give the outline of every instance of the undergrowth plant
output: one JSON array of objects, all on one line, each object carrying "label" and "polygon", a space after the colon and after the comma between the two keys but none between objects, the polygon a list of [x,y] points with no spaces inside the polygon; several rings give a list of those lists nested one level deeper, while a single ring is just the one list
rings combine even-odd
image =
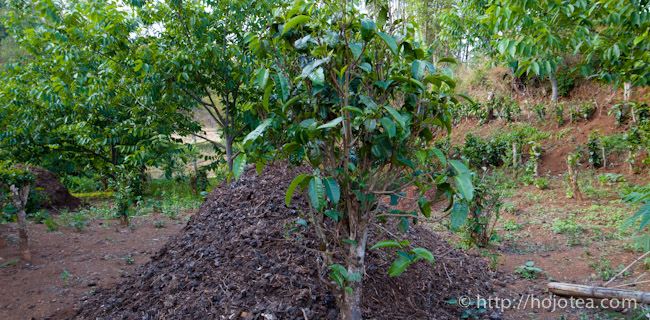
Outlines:
[{"label": "undergrowth plant", "polygon": [[541,103],[537,103],[533,108],[533,110],[537,116],[538,121],[541,122],[545,121],[546,119],[546,113],[547,109],[545,104]]},{"label": "undergrowth plant", "polygon": [[602,144],[602,135],[600,130],[595,130],[588,136],[588,142],[586,143],[589,160],[589,164],[594,168],[599,168],[603,166],[604,156],[604,150]]},{"label": "undergrowth plant", "polygon": [[559,127],[563,125],[564,125],[564,104],[562,103],[557,103],[553,109],[553,113],[556,121]]}]

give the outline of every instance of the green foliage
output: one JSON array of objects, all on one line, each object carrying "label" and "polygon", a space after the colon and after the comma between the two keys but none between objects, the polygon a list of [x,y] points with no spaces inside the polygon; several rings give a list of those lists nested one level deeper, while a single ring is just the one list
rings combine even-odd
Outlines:
[{"label": "green foliage", "polygon": [[[258,69],[256,80],[262,100],[261,104],[268,112],[265,121],[251,132],[258,132],[246,142],[246,162],[259,161],[258,168],[269,158],[287,158],[292,164],[306,164],[313,168],[313,172],[296,177],[287,191],[286,202],[289,206],[294,192],[305,192],[310,204],[310,221],[323,243],[342,243],[342,246],[328,246],[322,257],[331,268],[330,277],[341,286],[343,295],[360,294],[361,280],[351,281],[348,276],[363,273],[362,259],[370,223],[396,223],[399,232],[406,232],[411,224],[430,217],[432,202],[423,196],[425,191],[434,187],[455,204],[468,204],[474,197],[470,171],[463,162],[449,159],[441,150],[431,147],[434,131],[451,129],[450,107],[459,103],[454,93],[455,83],[450,69],[432,64],[431,50],[419,40],[416,23],[403,20],[371,20],[385,15],[389,8],[379,5],[373,14],[362,13],[350,3],[330,3],[326,6],[310,3],[296,2],[292,8],[277,8],[266,33],[249,35],[248,41],[253,52],[263,60],[269,59],[273,62]],[[415,185],[420,191],[418,210],[407,212],[395,210],[389,212],[377,205],[381,194],[401,198],[402,186]],[[429,254],[417,248],[405,248],[392,264],[389,275],[397,276],[411,263],[420,259],[429,260]],[[453,59],[439,59],[439,64],[454,63]],[[283,137],[274,144],[274,137]]]},{"label": "green foliage", "polygon": [[546,110],[546,105],[542,103],[537,103],[533,108],[533,110],[536,114],[539,122],[541,122],[545,121],[546,117],[546,113],[547,109]]},{"label": "green foliage", "polygon": [[471,248],[475,246],[482,247],[487,247],[494,240],[496,235],[495,231],[495,227],[500,217],[501,199],[501,195],[486,184],[477,180],[474,182],[475,188],[474,200],[470,205],[468,209],[468,214],[467,221],[461,229],[462,246],[466,248]]},{"label": "green foliage", "polygon": [[72,193],[89,193],[101,191],[105,189],[100,177],[98,176],[94,176],[90,177],[86,176],[81,176],[65,175],[61,180],[62,184]]},{"label": "green foliage", "polygon": [[541,190],[545,190],[549,188],[549,182],[548,178],[544,178],[542,177],[535,180],[534,183],[537,188]]},{"label": "green foliage", "polygon": [[570,72],[568,68],[562,68],[557,71],[556,77],[557,79],[558,92],[558,96],[563,97],[568,96],[573,89],[575,85],[576,79],[574,75]]},{"label": "green foliage", "polygon": [[51,216],[42,222],[47,226],[46,231],[49,232],[59,231],[59,226],[57,221],[52,217]]},{"label": "green foliage", "polygon": [[127,256],[120,258],[128,265],[130,265],[134,263],[135,261],[133,258],[131,253],[130,252]]},{"label": "green foliage", "polygon": [[558,126],[560,126],[564,125],[564,104],[562,103],[557,103],[559,104],[555,104],[553,111],[556,122],[557,120]]},{"label": "green foliage", "polygon": [[[61,213],[58,219],[64,224],[69,227],[73,228],[77,231],[83,231],[88,224],[89,224],[88,217],[84,212],[80,211],[80,212],[69,213],[67,212]],[[56,230],[56,227],[52,228]]]},{"label": "green foliage", "polygon": [[553,232],[557,234],[561,234],[572,235],[579,234],[585,231],[584,226],[576,223],[574,219],[570,217],[561,219],[557,218],[553,220],[553,224],[550,228]]},{"label": "green foliage", "polygon": [[[634,225],[635,233],[636,235],[642,232],[646,233],[636,239],[639,246],[643,247],[645,251],[650,250],[650,232],[646,232],[646,228],[650,223],[650,202],[647,201],[650,199],[650,184],[646,186],[639,186],[633,189],[630,193],[626,194],[623,198],[624,201],[635,204],[643,204],[634,215],[628,219],[626,223],[621,228],[630,228]],[[635,226],[639,223],[638,227]]]},{"label": "green foliage", "polygon": [[589,161],[590,165],[594,168],[598,168],[602,167],[603,163],[602,152],[601,148],[602,144],[602,135],[600,130],[595,130],[589,135],[589,139],[587,143],[587,149]]},{"label": "green foliage", "polygon": [[629,118],[631,110],[630,107],[629,103],[625,102],[621,102],[613,106],[612,107],[610,111],[609,110],[608,115],[614,115],[615,121],[616,126],[620,126],[626,122]]},{"label": "green foliage", "polygon": [[596,110],[595,106],[590,102],[583,102],[580,106],[580,115],[586,120],[590,120]]},{"label": "green foliage", "polygon": [[598,175],[598,179],[602,185],[613,185],[620,182],[626,182],[626,180],[621,174],[613,173],[606,173]]},{"label": "green foliage", "polygon": [[516,273],[520,275],[525,279],[537,279],[539,273],[542,273],[542,270],[540,268],[534,267],[534,261],[527,261],[525,265],[520,266],[515,269],[515,273]]},{"label": "green foliage", "polygon": [[[626,267],[622,264],[616,269],[612,268],[611,263],[607,257],[601,254],[598,260],[594,261],[587,262],[587,264],[593,268],[599,276],[598,280],[606,281],[610,279],[622,271]],[[621,275],[625,277],[629,276],[629,271],[627,271]]]},{"label": "green foliage", "polygon": [[508,231],[518,231],[522,229],[522,225],[517,223],[516,223],[514,219],[508,219],[504,221],[502,225],[503,230]]}]

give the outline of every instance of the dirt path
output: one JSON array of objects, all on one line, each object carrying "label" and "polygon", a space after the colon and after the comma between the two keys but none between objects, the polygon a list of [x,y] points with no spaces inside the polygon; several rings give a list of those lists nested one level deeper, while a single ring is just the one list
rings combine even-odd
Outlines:
[{"label": "dirt path", "polygon": [[[107,286],[120,281],[123,277],[134,272],[135,268],[144,263],[186,224],[186,219],[172,220],[159,216],[133,217],[135,228],[116,228],[117,221],[92,221],[81,232],[66,226],[55,232],[46,232],[46,225],[30,225],[29,232],[33,261],[29,263],[15,260],[19,257],[17,245],[11,241],[17,238],[16,224],[0,225],[0,234],[8,239],[8,245],[0,250],[0,319],[22,319],[67,318],[75,314],[77,307],[90,292],[94,291],[96,286]],[[164,228],[159,224],[157,229],[154,225],[154,221],[164,221]],[[193,212],[187,211],[185,217]]]}]

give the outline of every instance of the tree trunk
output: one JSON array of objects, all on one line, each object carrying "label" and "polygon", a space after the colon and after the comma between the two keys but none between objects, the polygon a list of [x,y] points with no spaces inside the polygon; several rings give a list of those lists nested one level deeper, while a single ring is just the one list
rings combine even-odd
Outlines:
[{"label": "tree trunk", "polygon": [[634,154],[632,150],[630,150],[628,156],[629,172],[630,174],[634,174]]},{"label": "tree trunk", "polygon": [[31,254],[29,250],[28,241],[27,224],[25,208],[29,193],[30,186],[25,186],[19,189],[14,184],[10,188],[14,204],[18,210],[17,214],[19,231],[19,246],[21,254],[21,259],[24,261],[31,261]]},{"label": "tree trunk", "polygon": [[228,168],[228,172],[232,172],[233,168],[233,147],[232,149],[233,139],[227,134],[225,135],[225,139],[226,159]]},{"label": "tree trunk", "polygon": [[[343,296],[340,317],[343,320],[362,320],[361,304],[362,300],[363,279],[346,284],[352,289],[351,293],[343,289]],[[361,239],[358,243],[358,246],[350,245],[348,253],[348,263],[347,268],[348,274],[357,273],[363,275],[364,273],[366,244],[368,229],[364,228]]]},{"label": "tree trunk", "polygon": [[606,151],[604,146],[601,147],[603,162],[603,166],[606,170],[607,168],[607,160]]},{"label": "tree trunk", "polygon": [[516,142],[514,142],[512,143],[513,161],[513,168],[516,168],[518,163],[518,159],[517,148]]},{"label": "tree trunk", "polygon": [[625,101],[629,101],[630,100],[631,92],[631,83],[629,82],[625,82],[624,85],[624,99]]},{"label": "tree trunk", "polygon": [[553,102],[557,102],[558,100],[558,87],[557,80],[554,74],[552,73],[549,74],[549,79],[551,83],[552,87],[552,94],[551,101]]}]

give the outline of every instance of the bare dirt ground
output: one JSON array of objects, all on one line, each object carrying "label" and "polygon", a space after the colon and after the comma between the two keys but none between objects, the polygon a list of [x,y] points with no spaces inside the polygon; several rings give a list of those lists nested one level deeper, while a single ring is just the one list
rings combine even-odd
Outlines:
[{"label": "bare dirt ground", "polygon": [[[17,239],[17,230],[15,224],[0,225],[0,234],[9,240],[8,245],[0,250],[0,319],[57,319],[68,318],[74,315],[78,306],[86,296],[100,286],[109,286],[116,283],[135,270],[137,266],[143,264],[187,223],[184,218],[173,220],[155,215],[149,216],[132,217],[132,228],[120,227],[117,221],[93,221],[81,231],[68,227],[63,227],[57,232],[47,232],[44,224],[31,224],[29,228],[30,244],[33,260],[29,263],[17,260],[19,256],[17,245],[10,241]],[[164,221],[164,228],[154,226],[154,221]],[[192,210],[180,215],[182,217],[192,214]]]}]

